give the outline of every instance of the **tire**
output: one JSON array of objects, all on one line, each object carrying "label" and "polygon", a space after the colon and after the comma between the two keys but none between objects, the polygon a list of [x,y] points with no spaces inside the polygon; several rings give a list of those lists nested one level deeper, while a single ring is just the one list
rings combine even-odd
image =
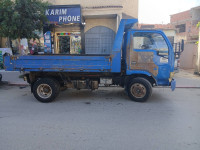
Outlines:
[{"label": "tire", "polygon": [[0,83],[2,80],[2,74],[0,74]]},{"label": "tire", "polygon": [[58,81],[54,79],[50,78],[43,78],[38,80],[34,83],[33,88],[33,93],[35,98],[39,101],[44,103],[48,103],[53,101],[58,95],[60,90],[60,86]]},{"label": "tire", "polygon": [[152,86],[151,84],[147,79],[138,77],[133,79],[132,79],[128,85],[127,90],[128,95],[131,100],[138,102],[144,102],[148,100],[148,99],[152,94]]},{"label": "tire", "polygon": [[56,84],[56,91],[57,89],[56,94],[57,94],[56,97],[57,97],[59,93],[61,88],[60,85],[59,81],[55,79],[51,79],[53,80],[54,80],[54,81]]}]

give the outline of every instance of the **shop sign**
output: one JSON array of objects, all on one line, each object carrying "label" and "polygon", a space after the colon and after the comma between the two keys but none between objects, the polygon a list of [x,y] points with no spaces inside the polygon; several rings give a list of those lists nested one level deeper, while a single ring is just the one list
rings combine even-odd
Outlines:
[{"label": "shop sign", "polygon": [[77,23],[81,23],[81,11],[80,6],[75,7],[69,6],[50,6],[46,11],[45,13],[48,19],[48,21],[52,24],[60,24]]}]

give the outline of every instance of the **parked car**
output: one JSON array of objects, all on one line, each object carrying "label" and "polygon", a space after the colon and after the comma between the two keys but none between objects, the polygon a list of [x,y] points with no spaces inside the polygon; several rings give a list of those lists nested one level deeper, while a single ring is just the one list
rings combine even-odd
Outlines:
[{"label": "parked car", "polygon": [[2,56],[9,55],[13,55],[11,48],[0,48],[0,51]]},{"label": "parked car", "polygon": [[[0,69],[3,69],[3,62],[4,56],[7,56],[12,55],[12,52],[11,48],[0,48]],[[2,74],[0,74],[0,81],[2,81]]]}]

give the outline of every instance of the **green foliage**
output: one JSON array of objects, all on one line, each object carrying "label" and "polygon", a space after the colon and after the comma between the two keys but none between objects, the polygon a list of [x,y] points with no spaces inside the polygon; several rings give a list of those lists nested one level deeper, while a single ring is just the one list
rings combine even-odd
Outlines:
[{"label": "green foliage", "polygon": [[200,22],[198,22],[196,26],[198,27],[196,28],[200,27]]},{"label": "green foliage", "polygon": [[[200,22],[198,22],[196,26],[198,28],[200,28]],[[194,43],[198,45],[199,43],[199,41],[196,41],[198,42]]]},{"label": "green foliage", "polygon": [[16,39],[18,38],[20,39],[25,38],[29,39],[39,37],[35,33],[36,30],[41,31],[46,20],[45,11],[48,5],[48,3],[44,2],[41,0],[0,0],[0,36],[3,37],[8,37],[12,39]]},{"label": "green foliage", "polygon": [[13,9],[14,5],[13,5],[14,3],[10,0],[0,0],[0,36],[3,37],[8,37],[12,36],[12,32],[16,27],[16,25],[11,23],[13,19]]}]

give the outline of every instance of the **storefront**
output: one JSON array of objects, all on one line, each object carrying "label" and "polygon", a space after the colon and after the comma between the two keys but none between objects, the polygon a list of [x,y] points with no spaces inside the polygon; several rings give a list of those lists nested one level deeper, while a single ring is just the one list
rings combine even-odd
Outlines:
[{"label": "storefront", "polygon": [[[58,54],[110,54],[118,27],[121,19],[125,19],[138,18],[138,0],[125,0],[127,1],[117,0],[102,1],[96,0],[75,0],[45,0],[52,4],[46,11],[46,15],[48,19],[48,23],[44,26],[43,33],[37,33],[40,38],[39,40],[35,40],[31,39],[28,44],[27,53],[33,49],[34,54],[41,54],[45,53]],[[12,46],[14,50],[14,53],[18,54],[19,44],[17,40],[12,42]],[[8,43],[6,39],[2,39],[0,45],[3,47],[8,47]]]},{"label": "storefront", "polygon": [[[137,17],[137,11],[133,11],[133,8],[121,1],[118,1],[118,5],[116,5],[116,1],[108,2],[91,1],[85,4],[83,1],[76,2],[79,4],[77,5],[61,5],[64,4],[71,4],[75,1],[55,1],[55,5],[50,6],[46,11],[46,15],[49,21],[48,26],[44,28],[44,44],[45,48],[44,49],[45,53],[62,54],[109,54],[111,53],[114,41],[118,28],[121,19],[129,19]],[[137,0],[129,0],[131,5],[137,8]]]},{"label": "storefront", "polygon": [[79,54],[83,53],[84,46],[81,41],[82,40],[84,39],[84,36],[80,36],[84,34],[83,26],[81,20],[81,9],[80,5],[62,5],[56,6],[58,5],[54,6],[50,6],[46,11],[46,15],[48,19],[48,25],[44,27],[45,34],[44,35],[44,52],[46,53],[61,54]]}]

